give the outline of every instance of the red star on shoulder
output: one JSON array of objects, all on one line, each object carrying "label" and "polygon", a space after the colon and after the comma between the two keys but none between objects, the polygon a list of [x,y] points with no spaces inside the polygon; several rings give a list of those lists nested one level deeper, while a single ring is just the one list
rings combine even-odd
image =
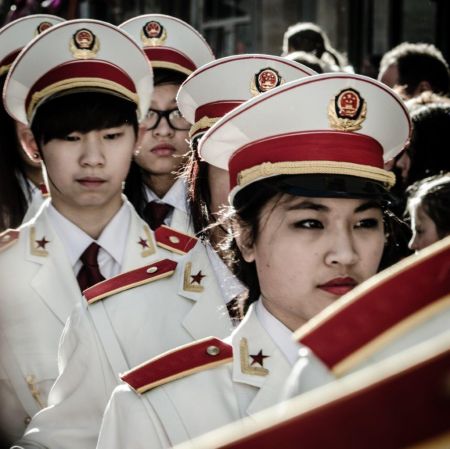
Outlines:
[{"label": "red star on shoulder", "polygon": [[195,275],[191,275],[192,280],[191,283],[193,283],[195,282],[200,285],[203,278],[207,276],[206,275],[202,275],[201,270]]},{"label": "red star on shoulder", "polygon": [[45,235],[41,240],[37,240],[34,242],[36,242],[38,246],[36,247],[39,248],[46,249],[46,245],[51,242],[49,241],[47,241],[45,237]]},{"label": "red star on shoulder", "polygon": [[250,355],[250,356],[252,359],[251,366],[257,363],[262,367],[264,367],[263,362],[264,364],[264,359],[270,357],[263,354],[261,349],[256,355]]},{"label": "red star on shoulder", "polygon": [[138,242],[142,247],[142,249],[148,248],[149,247],[146,239],[144,239],[140,237],[139,241]]}]

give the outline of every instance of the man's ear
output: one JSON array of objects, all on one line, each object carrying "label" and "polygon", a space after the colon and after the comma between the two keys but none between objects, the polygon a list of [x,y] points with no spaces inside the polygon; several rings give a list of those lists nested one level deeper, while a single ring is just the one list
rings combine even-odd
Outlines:
[{"label": "man's ear", "polygon": [[34,162],[39,162],[43,159],[41,159],[38,146],[31,130],[28,126],[20,122],[16,122],[16,130],[19,142],[22,148],[29,158]]},{"label": "man's ear", "polygon": [[236,223],[233,226],[233,233],[235,237],[236,243],[244,259],[248,263],[255,262],[255,253],[254,244],[252,241],[250,233],[251,232],[249,228],[240,225]]}]

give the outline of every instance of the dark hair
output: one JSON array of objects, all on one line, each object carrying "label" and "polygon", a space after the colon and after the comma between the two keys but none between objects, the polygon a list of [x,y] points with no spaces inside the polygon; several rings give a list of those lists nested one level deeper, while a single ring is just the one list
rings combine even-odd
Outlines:
[{"label": "dark hair", "polygon": [[214,223],[214,219],[210,211],[211,197],[208,179],[208,163],[200,159],[197,150],[197,145],[200,135],[191,142],[191,149],[188,161],[184,167],[182,177],[187,181],[187,199],[193,228],[195,233],[201,238],[206,239],[209,235],[210,226]]},{"label": "dark hair", "polygon": [[427,215],[430,217],[435,224],[438,236],[441,239],[450,234],[450,173],[443,174],[429,177],[416,182],[407,188],[408,201],[408,206],[415,201],[419,201]]},{"label": "dark hair", "polygon": [[[231,208],[229,214],[225,219],[238,224],[245,234],[245,244],[253,244],[256,240],[259,233],[259,228],[262,209],[272,199],[280,200],[284,192],[280,191],[276,181],[273,179],[258,181],[239,191],[234,200],[234,208]],[[236,276],[248,289],[248,296],[243,299],[242,309],[246,311],[250,304],[258,300],[261,293],[255,262],[250,263],[245,261],[234,239],[230,238],[224,244],[230,268]],[[389,209],[385,201],[381,200],[379,202],[383,214],[386,242],[379,268],[381,270],[399,261],[404,255],[399,253],[397,246],[397,238],[406,224],[397,218]]]},{"label": "dark hair", "polygon": [[408,175],[406,184],[409,185],[421,179],[447,171],[450,171],[450,153],[448,150],[450,143],[450,105],[446,104],[430,104],[422,107],[412,112],[411,117],[413,125],[413,131],[410,144],[407,150],[411,160],[411,164]]},{"label": "dark hair", "polygon": [[[147,201],[145,191],[144,177],[140,166],[133,160],[131,163],[130,169],[126,179],[124,192],[128,199],[133,205],[140,216],[143,217],[143,211]],[[188,76],[176,71],[168,69],[155,68],[153,71],[154,75],[154,84],[155,86],[167,84],[180,85]]]},{"label": "dark hair", "polygon": [[283,39],[283,53],[285,54],[295,51],[303,51],[315,55],[325,63],[330,63],[335,65],[341,70],[346,64],[345,58],[336,51],[331,45],[328,37],[324,31],[316,24],[308,22],[301,22],[289,27],[285,33]]},{"label": "dark hair", "polygon": [[[23,190],[19,178],[26,179],[25,163],[20,154],[20,145],[18,140],[14,121],[5,110],[3,102],[0,99],[0,149],[2,162],[0,165],[0,232],[5,229],[10,228],[14,228],[20,225],[26,212],[28,205],[26,194]],[[6,77],[6,73],[0,77],[0,92],[2,92]],[[28,193],[31,197],[31,192],[29,189]]]},{"label": "dark hair", "polygon": [[412,95],[422,81],[428,81],[431,87],[434,92],[446,95],[449,91],[449,87],[450,77],[448,64],[440,51],[432,44],[404,42],[385,53],[380,63],[380,73],[382,73],[391,65],[396,64],[398,68],[399,78],[399,85],[405,86],[405,91],[408,95]]},{"label": "dark hair", "polygon": [[85,133],[92,131],[128,124],[132,126],[136,135],[138,127],[136,104],[119,96],[95,91],[97,92],[75,92],[53,97],[38,107],[31,125],[31,129],[38,145],[44,144],[55,138],[62,138],[74,131]]},{"label": "dark hair", "polygon": [[302,64],[310,68],[320,74],[325,72],[325,65],[322,60],[313,54],[303,51],[296,51],[286,55],[285,58]]}]

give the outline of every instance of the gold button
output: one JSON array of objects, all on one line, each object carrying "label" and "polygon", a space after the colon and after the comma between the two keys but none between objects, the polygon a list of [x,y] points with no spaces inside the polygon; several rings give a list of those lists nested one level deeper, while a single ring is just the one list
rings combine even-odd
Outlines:
[{"label": "gold button", "polygon": [[216,346],[212,345],[207,347],[206,351],[208,355],[215,356],[219,354],[220,352],[220,348]]},{"label": "gold button", "polygon": [[1,238],[1,242],[8,242],[11,238],[12,237],[8,234],[6,235],[5,235]]},{"label": "gold button", "polygon": [[31,417],[27,416],[24,420],[25,425],[28,425],[31,421]]},{"label": "gold button", "polygon": [[147,268],[147,273],[152,274],[158,271],[158,267],[154,266],[150,267],[148,270]]},{"label": "gold button", "polygon": [[170,236],[169,239],[170,242],[174,244],[176,244],[180,243],[180,239],[178,237],[174,236]]}]

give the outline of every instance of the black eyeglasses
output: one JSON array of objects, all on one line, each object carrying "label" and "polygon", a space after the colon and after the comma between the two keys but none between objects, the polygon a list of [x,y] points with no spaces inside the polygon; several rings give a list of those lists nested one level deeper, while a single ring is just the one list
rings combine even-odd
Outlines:
[{"label": "black eyeglasses", "polygon": [[189,130],[191,126],[182,116],[179,110],[176,107],[175,109],[167,110],[163,111],[154,109],[149,109],[145,121],[146,126],[148,131],[157,128],[163,116],[167,121],[170,127],[175,130]]}]

